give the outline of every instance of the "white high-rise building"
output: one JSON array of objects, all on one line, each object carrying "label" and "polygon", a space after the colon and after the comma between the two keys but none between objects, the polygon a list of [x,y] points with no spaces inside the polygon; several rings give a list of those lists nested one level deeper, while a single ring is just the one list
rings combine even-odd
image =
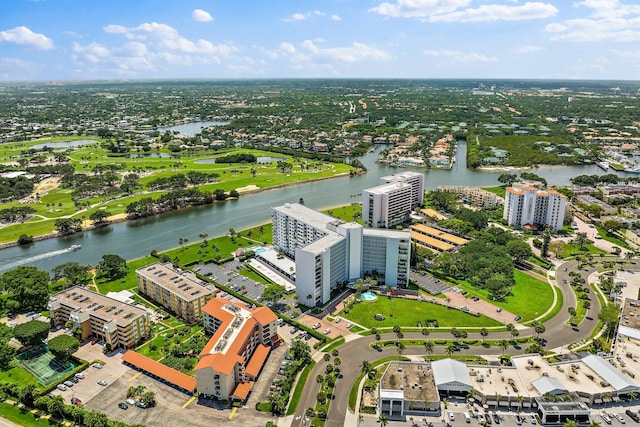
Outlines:
[{"label": "white high-rise building", "polygon": [[346,223],[340,220],[313,210],[300,204],[286,204],[282,206],[273,208],[273,243],[276,249],[295,260],[296,288],[299,303],[309,306],[323,304],[329,301],[331,292],[340,282],[357,280],[366,273],[376,273],[379,282],[393,286],[407,286],[409,278],[410,233],[400,231],[365,229],[357,223]]},{"label": "white high-rise building", "polygon": [[413,208],[422,205],[424,192],[424,175],[413,171],[407,171],[380,178],[380,185],[362,191],[362,214],[363,224],[375,228],[389,228],[407,221]]},{"label": "white high-rise building", "polygon": [[556,230],[562,229],[565,214],[566,202],[566,196],[554,190],[539,190],[533,187],[516,188],[508,187],[506,193],[503,217],[507,222],[509,226],[521,227],[526,225],[535,226],[543,226],[547,225]]}]

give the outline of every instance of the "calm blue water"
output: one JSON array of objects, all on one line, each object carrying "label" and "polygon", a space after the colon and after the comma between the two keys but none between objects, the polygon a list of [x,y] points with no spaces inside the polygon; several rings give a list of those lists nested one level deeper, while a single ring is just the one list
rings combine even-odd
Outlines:
[{"label": "calm blue water", "polygon": [[51,148],[70,148],[77,147],[90,144],[98,144],[98,141],[94,140],[76,140],[72,141],[50,142],[47,143],[39,144],[31,146],[30,148],[39,149],[46,148],[44,147]]},{"label": "calm blue water", "polygon": [[182,135],[187,136],[193,136],[201,132],[204,128],[212,126],[222,126],[227,125],[231,122],[225,121],[199,121],[197,122],[187,123],[168,127],[158,128],[157,130],[163,133],[167,131],[172,132],[177,132]]}]

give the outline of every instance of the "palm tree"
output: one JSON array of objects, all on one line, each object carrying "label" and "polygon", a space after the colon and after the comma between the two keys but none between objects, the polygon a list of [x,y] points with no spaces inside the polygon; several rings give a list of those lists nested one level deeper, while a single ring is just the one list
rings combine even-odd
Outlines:
[{"label": "palm tree", "polygon": [[396,345],[398,354],[401,355],[404,351],[406,348],[403,342],[397,342],[397,344]]},{"label": "palm tree", "polygon": [[579,426],[577,422],[573,420],[567,420],[563,425],[563,427],[577,427]]},{"label": "palm tree", "polygon": [[489,333],[487,329],[483,327],[480,331],[480,333],[482,337],[482,342],[484,345],[486,336],[488,336]]},{"label": "palm tree", "polygon": [[365,374],[367,374],[371,371],[372,367],[369,361],[367,360],[363,360],[361,363],[361,372]]},{"label": "palm tree", "polygon": [[524,401],[524,397],[520,395],[519,394],[516,398],[516,399],[519,404],[519,410],[522,410],[523,403]]},{"label": "palm tree", "polygon": [[634,400],[638,398],[639,393],[633,390],[627,393],[627,394],[630,400]]},{"label": "palm tree", "polygon": [[429,335],[429,329],[427,328],[422,328],[421,332],[424,337],[425,335],[425,337]]},{"label": "palm tree", "polygon": [[382,427],[386,427],[388,424],[388,418],[386,415],[382,414],[378,417],[377,423],[378,421]]},{"label": "palm tree", "polygon": [[432,354],[434,349],[434,344],[429,340],[425,340],[424,343],[425,352],[428,354]]},{"label": "palm tree", "polygon": [[598,422],[594,420],[593,420],[589,423],[588,427],[601,427],[601,424]]},{"label": "palm tree", "polygon": [[452,344],[446,347],[446,352],[450,357],[456,350],[457,352],[457,346],[456,346]]},{"label": "palm tree", "polygon": [[507,340],[503,339],[504,340],[500,340],[499,345],[503,353],[507,349],[509,345]]}]

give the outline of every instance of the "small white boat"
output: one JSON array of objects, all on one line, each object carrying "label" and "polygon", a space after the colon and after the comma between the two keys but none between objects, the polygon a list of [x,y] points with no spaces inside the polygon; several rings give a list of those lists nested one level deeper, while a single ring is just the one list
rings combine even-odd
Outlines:
[{"label": "small white boat", "polygon": [[76,251],[80,249],[81,249],[81,245],[73,245],[68,249],[71,251]]}]

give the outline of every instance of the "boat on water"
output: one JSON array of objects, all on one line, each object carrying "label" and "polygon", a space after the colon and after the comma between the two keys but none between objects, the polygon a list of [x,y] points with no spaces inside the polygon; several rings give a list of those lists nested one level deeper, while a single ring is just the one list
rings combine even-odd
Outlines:
[{"label": "boat on water", "polygon": [[81,245],[73,245],[68,249],[71,251],[76,251],[80,249],[81,249]]},{"label": "boat on water", "polygon": [[595,163],[597,164],[596,165],[602,169],[606,171],[609,169],[610,165],[610,163],[606,161],[599,161]]},{"label": "boat on water", "polygon": [[632,168],[623,169],[625,170],[623,171],[629,173],[634,174],[640,174],[640,165],[637,165]]}]

